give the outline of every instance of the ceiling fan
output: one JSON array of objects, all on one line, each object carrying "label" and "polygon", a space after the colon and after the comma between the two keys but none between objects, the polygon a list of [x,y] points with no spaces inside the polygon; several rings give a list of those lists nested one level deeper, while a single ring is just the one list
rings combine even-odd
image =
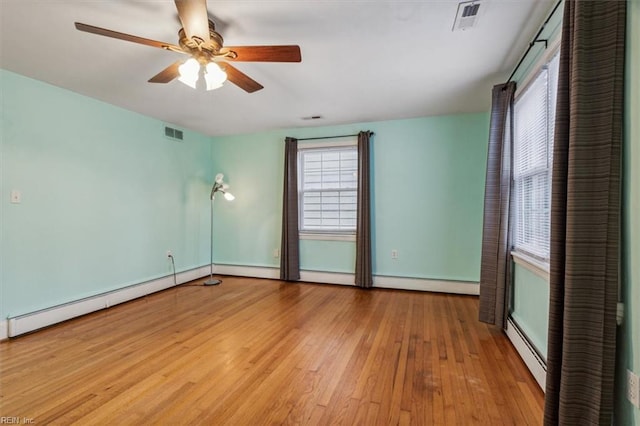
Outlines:
[{"label": "ceiling fan", "polygon": [[298,45],[237,46],[224,46],[222,36],[216,32],[214,22],[208,19],[206,0],[174,0],[182,26],[179,32],[179,45],[144,38],[77,22],[74,27],[81,31],[146,45],[184,54],[191,56],[185,61],[177,61],[158,73],[148,81],[152,83],[167,83],[177,78],[184,83],[194,88],[203,68],[208,91],[220,87],[227,79],[249,93],[262,89],[263,86],[230,64],[229,61],[260,62],[301,62],[301,53]]}]

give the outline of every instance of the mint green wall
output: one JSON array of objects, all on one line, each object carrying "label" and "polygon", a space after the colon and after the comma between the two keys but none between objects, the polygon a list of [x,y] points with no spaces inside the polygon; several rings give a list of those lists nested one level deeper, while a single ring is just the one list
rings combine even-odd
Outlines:
[{"label": "mint green wall", "polygon": [[625,316],[623,324],[618,333],[618,343],[616,413],[618,417],[616,424],[625,425],[640,425],[640,411],[626,399],[626,368],[630,369],[640,375],[640,0],[629,0],[627,11],[627,36],[625,120],[625,134],[623,158],[623,247],[622,270],[623,300],[625,304]]},{"label": "mint green wall", "polygon": [[[165,253],[169,249],[173,251],[178,271],[208,264],[208,193],[212,177],[210,138],[187,131],[183,143],[168,140],[162,135],[164,123],[0,69],[0,86],[2,93],[1,140],[0,148],[1,168],[0,318],[12,317],[169,274],[171,269]],[[10,204],[10,192],[14,189],[22,191],[22,204]]]},{"label": "mint green wall", "polygon": [[[374,131],[372,149],[374,274],[379,275],[470,281],[479,281],[479,273],[484,185],[488,131],[488,115],[483,113],[445,116],[301,129],[213,138],[213,158],[215,169],[227,175],[236,199],[232,204],[216,200],[216,224],[214,228],[217,244],[214,257],[217,263],[258,266],[279,266],[279,260],[273,257],[273,250],[280,247],[284,142],[285,135],[300,138],[358,133],[361,129]],[[354,272],[355,243],[302,240],[301,245],[301,269],[337,272]],[[399,250],[399,260],[391,260],[390,253],[393,248]]]},{"label": "mint green wall", "polygon": [[549,304],[549,285],[548,280],[517,264],[514,264],[514,275],[519,278],[514,282],[513,295],[514,303],[512,316],[519,326],[543,357],[546,359],[547,351],[548,318]]}]

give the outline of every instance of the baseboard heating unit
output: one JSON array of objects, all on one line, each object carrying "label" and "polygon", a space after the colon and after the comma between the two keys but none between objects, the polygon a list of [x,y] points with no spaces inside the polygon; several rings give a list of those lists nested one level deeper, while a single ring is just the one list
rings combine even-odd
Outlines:
[{"label": "baseboard heating unit", "polygon": [[543,391],[545,391],[546,381],[546,363],[531,344],[524,334],[513,320],[510,317],[507,321],[507,328],[506,333],[513,345]]},{"label": "baseboard heating unit", "polygon": [[[0,340],[7,337],[14,337],[93,312],[100,310],[156,292],[180,284],[207,276],[210,271],[209,265],[176,274],[176,284],[172,275],[167,276],[97,295],[22,315],[9,318],[5,321],[0,321]],[[396,289],[438,292],[473,295],[478,295],[479,287],[477,282],[454,281],[401,277],[373,276],[374,287]],[[273,279],[279,279],[279,269],[272,267],[260,267],[240,265],[225,265],[216,264],[214,270],[215,274]],[[350,273],[339,273],[301,270],[301,281],[308,282],[327,283],[345,285],[354,285],[354,275]]]},{"label": "baseboard heating unit", "polygon": [[6,324],[8,337],[13,337],[33,331],[61,322],[138,298],[208,275],[209,271],[209,265],[176,274],[176,283],[171,275],[133,285],[116,290],[77,300],[19,316],[7,318]]}]

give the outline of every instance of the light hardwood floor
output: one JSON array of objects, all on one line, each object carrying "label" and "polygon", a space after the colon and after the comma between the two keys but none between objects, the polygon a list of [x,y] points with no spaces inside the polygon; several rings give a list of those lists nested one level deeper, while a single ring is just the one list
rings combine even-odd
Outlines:
[{"label": "light hardwood floor", "polygon": [[280,281],[227,277],[219,287],[181,286],[14,339],[0,343],[0,416],[30,417],[37,424],[221,424],[384,425],[407,424],[462,425],[541,424],[543,394],[503,333],[477,321],[478,302],[476,297],[377,289],[365,290],[340,286],[284,283]]}]

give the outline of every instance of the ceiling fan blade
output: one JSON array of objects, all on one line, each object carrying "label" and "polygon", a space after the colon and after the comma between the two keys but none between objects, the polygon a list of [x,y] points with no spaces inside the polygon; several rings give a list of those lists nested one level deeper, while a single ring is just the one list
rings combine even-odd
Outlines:
[{"label": "ceiling fan blade", "polygon": [[166,68],[147,81],[153,83],[167,83],[171,81],[179,76],[179,72],[178,67],[181,65],[182,61],[177,61]]},{"label": "ceiling fan blade", "polygon": [[175,3],[182,26],[188,38],[197,37],[201,39],[206,43],[210,41],[209,31],[208,16],[206,4],[206,0],[175,0]]},{"label": "ceiling fan blade", "polygon": [[252,62],[301,62],[301,54],[300,47],[296,45],[276,45],[272,46],[226,46],[221,52],[232,51],[236,53],[237,57],[233,60],[230,56],[225,60]]},{"label": "ceiling fan blade", "polygon": [[230,64],[226,63],[219,63],[227,75],[227,79],[242,89],[249,93],[252,93],[263,88],[263,86]]},{"label": "ceiling fan blade", "polygon": [[180,47],[167,43],[135,36],[102,28],[77,22],[76,21],[75,26],[78,30],[94,34],[118,39],[164,49],[184,53]]}]

